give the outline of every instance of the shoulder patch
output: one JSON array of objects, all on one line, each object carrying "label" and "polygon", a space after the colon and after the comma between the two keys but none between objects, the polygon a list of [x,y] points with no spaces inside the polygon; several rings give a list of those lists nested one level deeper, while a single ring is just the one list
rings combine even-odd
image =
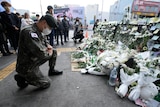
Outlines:
[{"label": "shoulder patch", "polygon": [[35,33],[31,33],[31,37],[36,38],[38,38],[38,35]]}]

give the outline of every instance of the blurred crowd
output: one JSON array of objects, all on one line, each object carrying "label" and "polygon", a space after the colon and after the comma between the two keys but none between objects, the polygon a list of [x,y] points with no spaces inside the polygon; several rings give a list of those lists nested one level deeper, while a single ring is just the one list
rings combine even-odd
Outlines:
[{"label": "blurred crowd", "polygon": [[[39,22],[40,16],[39,14],[34,15],[37,17],[34,19],[33,20],[27,12],[22,15],[18,13],[13,13],[11,10],[12,5],[8,2],[7,1],[3,1],[2,0],[1,5],[5,10],[2,12],[0,12],[0,50],[1,56],[9,56],[9,55],[17,53],[18,49],[19,33],[29,25]],[[66,45],[64,44],[70,40],[69,33],[69,31],[70,25],[66,15],[65,14],[62,16],[58,15],[55,19],[54,15],[53,8],[52,6],[47,6],[47,9],[46,14],[49,14],[53,16],[57,23],[57,26],[51,30],[53,31],[48,35],[44,35],[48,40],[53,47],[55,47],[61,44],[62,45]],[[84,38],[83,33],[83,26],[78,17],[77,17],[74,23],[74,32],[73,37],[71,37],[76,44],[78,38],[81,43],[83,38]],[[59,39],[60,37],[60,41]]]}]

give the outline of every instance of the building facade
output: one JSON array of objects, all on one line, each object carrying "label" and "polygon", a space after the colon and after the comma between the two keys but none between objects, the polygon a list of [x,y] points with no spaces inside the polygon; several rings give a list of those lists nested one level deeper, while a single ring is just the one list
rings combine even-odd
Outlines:
[{"label": "building facade", "polygon": [[110,6],[109,21],[115,21],[119,22],[127,20],[134,18],[138,18],[142,16],[144,17],[151,16],[151,17],[160,16],[160,0],[117,0],[114,4]]},{"label": "building facade", "polygon": [[117,0],[114,4],[110,6],[109,21],[115,21],[119,22],[125,19],[123,18],[125,17],[129,18],[130,16],[131,8],[133,1],[134,0]]},{"label": "building facade", "polygon": [[147,17],[154,17],[159,15],[160,13],[160,4],[160,0],[159,1],[159,2],[157,1],[151,0],[153,1],[149,0],[134,0],[132,5],[132,9],[131,12],[133,16],[133,17],[140,16],[144,17],[142,16]]},{"label": "building facade", "polygon": [[90,25],[88,24],[93,24],[96,19],[98,19],[99,14],[98,9],[99,9],[99,5],[97,4],[93,5],[87,5],[85,9],[85,12],[86,24]]}]

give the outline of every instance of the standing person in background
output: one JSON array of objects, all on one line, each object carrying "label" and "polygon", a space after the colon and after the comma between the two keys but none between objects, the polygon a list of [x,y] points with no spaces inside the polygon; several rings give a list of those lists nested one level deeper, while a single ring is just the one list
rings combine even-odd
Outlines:
[{"label": "standing person in background", "polygon": [[74,37],[72,38],[73,40],[76,35],[79,30],[80,32],[80,28],[81,30],[83,26],[78,17],[77,17],[75,22],[74,23]]},{"label": "standing person in background", "polygon": [[97,19],[93,26],[93,30],[95,34],[95,29],[98,27],[99,19]]},{"label": "standing person in background", "polygon": [[22,18],[21,23],[21,30],[28,26],[29,25],[33,24],[34,22],[30,17],[28,13],[24,13],[24,18]]},{"label": "standing person in background", "polygon": [[[53,46],[54,46],[54,42],[55,30],[56,26],[55,29],[54,27],[49,35],[46,35],[49,37],[50,45]],[[54,15],[53,11],[53,7],[49,5],[48,7],[47,5],[47,10],[46,14],[48,14],[54,17],[53,15]]]},{"label": "standing person in background", "polygon": [[63,32],[63,25],[60,19],[60,15],[58,15],[57,18],[57,26],[56,33],[57,45],[59,45],[59,35],[61,39],[61,45],[64,45],[63,40],[63,36],[62,38]]},{"label": "standing person in background", "polygon": [[36,14],[36,20],[35,18],[34,22],[38,22],[40,17],[40,15],[38,14]]},{"label": "standing person in background", "polygon": [[20,26],[19,22],[20,23],[19,19],[16,14],[12,13],[10,9],[11,8],[11,4],[6,1],[2,1],[1,3],[2,7],[6,10],[2,12],[1,11],[0,15],[2,19],[3,24],[7,27],[6,28],[5,30],[6,30],[5,34],[6,34],[10,41],[11,46],[13,46],[13,47],[15,51],[15,53],[18,47],[18,43],[19,35],[20,28],[19,24]]},{"label": "standing person in background", "polygon": [[16,14],[19,20],[19,25],[17,26],[21,26],[21,21],[23,17],[19,14],[21,13],[16,12]]},{"label": "standing person in background", "polygon": [[68,19],[67,21],[67,17],[68,16],[64,15],[64,19],[62,19],[62,23],[64,28],[63,32],[64,34],[64,40],[66,43],[68,39],[69,42],[69,29],[70,27]]},{"label": "standing person in background", "polygon": [[3,56],[7,56],[11,54],[13,54],[9,51],[9,47],[8,47],[6,35],[4,34],[5,30],[4,28],[5,28],[3,24],[2,23],[1,16],[0,19],[0,50]]}]

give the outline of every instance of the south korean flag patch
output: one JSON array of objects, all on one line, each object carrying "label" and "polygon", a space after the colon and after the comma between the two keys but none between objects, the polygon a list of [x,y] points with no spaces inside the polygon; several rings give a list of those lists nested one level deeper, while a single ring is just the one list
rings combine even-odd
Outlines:
[{"label": "south korean flag patch", "polygon": [[31,33],[31,37],[34,38],[38,38],[38,35],[35,33]]}]

